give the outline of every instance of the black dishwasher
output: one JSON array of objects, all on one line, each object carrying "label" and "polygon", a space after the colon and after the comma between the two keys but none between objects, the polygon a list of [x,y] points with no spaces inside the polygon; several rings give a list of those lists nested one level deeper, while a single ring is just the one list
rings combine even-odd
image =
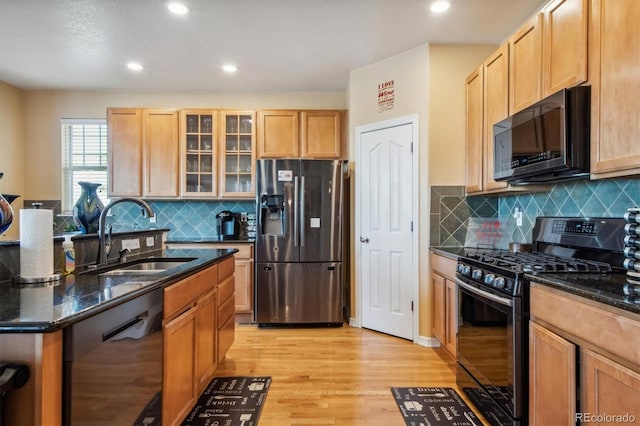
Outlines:
[{"label": "black dishwasher", "polygon": [[163,296],[162,289],[157,289],[74,324],[64,329],[63,374],[64,389],[63,410],[63,425],[161,425],[162,351],[162,318]]}]

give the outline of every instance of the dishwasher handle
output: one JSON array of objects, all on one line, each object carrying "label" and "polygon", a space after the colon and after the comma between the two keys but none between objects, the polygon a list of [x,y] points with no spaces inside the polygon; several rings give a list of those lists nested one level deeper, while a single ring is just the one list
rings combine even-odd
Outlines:
[{"label": "dishwasher handle", "polygon": [[148,319],[149,315],[148,310],[142,313],[118,326],[114,329],[102,335],[102,341],[106,342],[110,340],[119,334],[131,328]]}]

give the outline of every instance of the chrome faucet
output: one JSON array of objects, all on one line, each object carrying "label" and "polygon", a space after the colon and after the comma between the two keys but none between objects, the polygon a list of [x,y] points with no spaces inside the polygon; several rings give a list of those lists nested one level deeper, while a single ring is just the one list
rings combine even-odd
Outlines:
[{"label": "chrome faucet", "polygon": [[110,228],[108,237],[108,241],[105,241],[105,232],[107,212],[115,205],[124,202],[132,202],[141,206],[143,215],[146,212],[148,218],[154,217],[154,213],[149,204],[140,199],[130,197],[126,197],[110,202],[100,214],[99,223],[99,238],[97,267],[104,266],[107,262],[107,257],[111,248],[111,226]]}]

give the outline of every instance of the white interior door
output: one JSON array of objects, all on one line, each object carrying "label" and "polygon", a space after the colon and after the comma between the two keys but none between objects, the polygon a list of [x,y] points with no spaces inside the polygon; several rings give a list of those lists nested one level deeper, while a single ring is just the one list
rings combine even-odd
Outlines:
[{"label": "white interior door", "polygon": [[414,293],[413,219],[414,205],[417,201],[413,194],[413,170],[412,147],[414,127],[413,123],[399,125],[361,133],[359,140],[358,194],[356,210],[360,225],[356,243],[361,245],[358,268],[361,292],[361,315],[363,327],[408,339],[414,339],[413,297]]}]

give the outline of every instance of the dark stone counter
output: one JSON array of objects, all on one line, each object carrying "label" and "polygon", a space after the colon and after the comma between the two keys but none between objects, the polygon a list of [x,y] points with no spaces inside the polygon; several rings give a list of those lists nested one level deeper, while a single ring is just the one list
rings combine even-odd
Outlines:
[{"label": "dark stone counter", "polygon": [[0,332],[9,333],[22,333],[26,332],[43,333],[55,331],[158,288],[167,286],[234,254],[238,250],[230,249],[166,249],[162,257],[181,258],[190,261],[169,270],[149,275],[124,275],[102,276],[90,272],[69,275],[57,282],[46,284],[18,284],[10,281],[0,282]]}]

